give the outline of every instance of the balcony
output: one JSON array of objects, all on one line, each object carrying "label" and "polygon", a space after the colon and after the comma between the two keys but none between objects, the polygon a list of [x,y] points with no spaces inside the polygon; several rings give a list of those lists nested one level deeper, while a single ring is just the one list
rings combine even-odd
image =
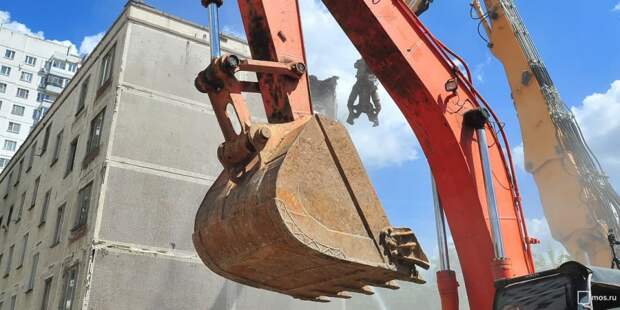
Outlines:
[{"label": "balcony", "polygon": [[55,85],[49,84],[47,84],[44,88],[46,92],[57,95],[61,93],[63,89],[64,88]]}]

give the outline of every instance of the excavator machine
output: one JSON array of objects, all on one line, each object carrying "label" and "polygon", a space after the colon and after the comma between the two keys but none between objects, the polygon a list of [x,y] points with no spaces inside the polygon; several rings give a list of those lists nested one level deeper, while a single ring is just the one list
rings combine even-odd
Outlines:
[{"label": "excavator machine", "polygon": [[556,88],[512,0],[473,0],[472,8],[476,13],[480,28],[485,28],[489,48],[504,66],[520,122],[525,156],[525,168],[533,176],[538,187],[545,214],[553,237],[564,245],[573,259],[583,263],[608,268],[612,259],[609,249],[608,233],[620,233],[620,198],[611,185],[600,164],[588,146],[574,116],[562,101]]},{"label": "excavator machine", "polygon": [[[297,0],[238,0],[252,56],[250,60],[221,54],[218,35],[211,35],[211,64],[195,78],[196,89],[208,95],[224,138],[217,152],[223,170],[205,196],[196,216],[193,240],[199,257],[215,273],[240,283],[277,292],[306,300],[325,302],[329,298],[350,298],[349,292],[372,294],[371,286],[397,289],[397,280],[423,284],[418,268],[429,268],[429,261],[412,229],[391,226],[348,134],[339,122],[314,114],[310,100],[306,59]],[[461,59],[434,37],[402,0],[322,0],[404,115],[418,139],[431,168],[438,194],[458,252],[471,309],[513,309],[539,309],[524,306],[530,296],[524,293],[555,284],[556,274],[565,290],[558,290],[554,300],[576,296],[576,290],[590,285],[591,270],[569,266],[547,274],[535,274],[530,247],[532,240],[527,233],[509,147],[498,118],[452,59]],[[262,123],[251,117],[242,93],[261,93],[267,121]],[[446,286],[439,287],[444,309],[458,309],[454,273],[446,273]],[[224,0],[201,0],[210,12],[210,34],[219,34],[218,8]],[[258,81],[239,80],[240,72],[255,72]],[[493,301],[497,286],[499,299]]]}]

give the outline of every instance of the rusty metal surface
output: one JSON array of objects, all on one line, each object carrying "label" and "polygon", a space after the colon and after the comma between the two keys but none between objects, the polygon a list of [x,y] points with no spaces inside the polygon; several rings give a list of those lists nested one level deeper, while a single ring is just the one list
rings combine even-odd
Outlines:
[{"label": "rusty metal surface", "polygon": [[384,212],[346,130],[337,122],[317,116],[308,116],[286,124],[254,125],[250,133],[265,131],[268,127],[269,137],[254,159],[242,169],[225,169],[207,193],[196,217],[194,243],[201,258],[210,269],[222,276],[247,285],[279,292],[298,298],[317,301],[328,301],[325,297],[348,298],[347,292],[371,294],[370,286],[397,288],[392,279],[423,283],[417,272],[416,267],[428,268],[428,260],[410,229],[391,228]]}]

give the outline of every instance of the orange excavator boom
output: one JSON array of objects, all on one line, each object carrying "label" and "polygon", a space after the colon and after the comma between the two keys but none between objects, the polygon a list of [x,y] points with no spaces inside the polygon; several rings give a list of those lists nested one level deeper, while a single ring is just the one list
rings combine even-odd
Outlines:
[{"label": "orange excavator boom", "polygon": [[[242,60],[234,56],[213,57],[212,64],[196,78],[197,88],[209,95],[226,139],[217,153],[225,169],[207,194],[197,215],[194,242],[203,261],[218,274],[242,283],[283,293],[300,298],[322,301],[324,297],[346,297],[345,291],[369,293],[368,285],[394,287],[392,279],[422,283],[416,267],[428,268],[428,260],[413,233],[409,229],[391,227],[345,130],[339,123],[312,114],[298,4],[296,0],[242,0],[239,4],[253,59]],[[533,273],[534,269],[512,166],[502,147],[507,144],[505,137],[500,138],[489,120],[498,120],[485,112],[486,103],[451,59],[449,50],[433,37],[402,0],[322,0],[402,112],[416,135],[429,162],[461,262],[471,309],[491,309],[495,280]],[[243,102],[242,92],[261,92],[269,124],[253,124]],[[257,72],[258,83],[238,81],[234,74],[239,71]],[[202,0],[211,10],[222,1]],[[236,115],[229,115],[225,109],[233,105]]]}]

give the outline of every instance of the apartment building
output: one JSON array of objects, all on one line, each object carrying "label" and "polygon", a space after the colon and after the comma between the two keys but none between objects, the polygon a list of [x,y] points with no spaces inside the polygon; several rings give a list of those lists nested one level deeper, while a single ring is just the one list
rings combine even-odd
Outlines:
[{"label": "apartment building", "polygon": [[[207,65],[209,60],[209,33],[205,28],[162,12],[142,3],[131,1],[75,75],[66,85],[50,109],[35,126],[0,176],[0,309],[63,309],[131,310],[138,309],[176,310],[183,309],[383,309],[397,296],[407,296],[407,289],[391,294],[389,300],[364,296],[322,304],[295,300],[290,297],[248,287],[223,279],[206,268],[195,253],[191,239],[195,214],[202,199],[221,169],[215,151],[223,139],[207,96],[196,91],[193,85],[194,76]],[[249,57],[249,50],[245,42],[234,37],[222,36],[224,52]],[[252,114],[265,119],[259,95],[246,95]]]},{"label": "apartment building", "polygon": [[72,53],[68,47],[59,43],[43,39],[4,28],[0,24],[0,171],[4,168],[31,131],[32,126],[42,117],[78,69],[80,64],[80,58]]}]

